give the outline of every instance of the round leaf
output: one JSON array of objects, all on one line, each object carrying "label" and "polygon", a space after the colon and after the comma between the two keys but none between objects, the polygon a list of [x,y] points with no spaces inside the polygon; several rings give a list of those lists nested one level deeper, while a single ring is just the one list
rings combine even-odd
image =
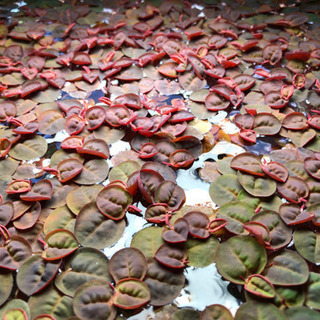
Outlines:
[{"label": "round leaf", "polygon": [[195,267],[202,268],[214,263],[215,253],[219,245],[219,241],[212,236],[204,240],[196,239],[189,239],[186,243],[186,247],[188,251],[188,265]]},{"label": "round leaf", "polygon": [[244,279],[245,279],[252,274],[259,274],[265,267],[267,260],[266,251],[255,239],[247,236],[236,236],[229,239],[218,247],[216,254],[216,263],[219,273],[225,278],[233,283],[244,284]]},{"label": "round leaf", "polygon": [[43,258],[50,261],[53,260],[57,260],[62,258],[70,254],[78,249],[79,244],[73,233],[67,230],[63,229],[57,229],[48,233],[45,238],[45,242],[47,246],[46,250],[42,254]]},{"label": "round leaf", "polygon": [[83,284],[76,292],[73,301],[73,308],[76,315],[81,319],[87,320],[91,319],[106,320],[113,320],[115,317],[117,312],[116,308],[112,304],[113,291],[107,281],[99,280],[91,280]]},{"label": "round leaf", "polygon": [[130,246],[139,249],[144,254],[147,259],[150,258],[154,257],[155,254],[158,249],[164,242],[162,238],[162,228],[158,227],[148,227],[139,231],[134,235]]},{"label": "round leaf", "polygon": [[227,220],[227,225],[225,226],[227,230],[237,235],[246,235],[249,233],[244,229],[243,224],[249,222],[252,217],[255,213],[254,209],[247,204],[243,202],[237,201],[232,201],[221,206],[218,212],[218,218],[222,218]]},{"label": "round leaf", "polygon": [[123,248],[115,253],[110,260],[109,267],[110,272],[115,282],[119,281],[126,278],[131,278],[143,280],[146,274],[147,268],[147,262],[145,257],[141,251],[135,248]]},{"label": "round leaf", "polygon": [[64,271],[57,276],[55,280],[55,285],[59,290],[65,294],[73,297],[77,289],[83,284],[87,282],[92,280],[107,281],[111,281],[110,275],[108,271],[108,260],[104,254],[99,250],[87,247],[83,247],[78,249],[64,264]]},{"label": "round leaf", "polygon": [[213,304],[206,307],[202,312],[200,318],[200,320],[233,320],[233,317],[229,310],[225,307],[221,305],[217,304]]},{"label": "round leaf", "polygon": [[307,260],[317,264],[320,263],[320,236],[319,232],[310,230],[300,229],[301,230],[298,229],[294,231],[293,237],[295,245],[296,250]]},{"label": "round leaf", "polygon": [[253,275],[249,277],[248,278],[244,286],[245,289],[251,293],[260,297],[267,298],[273,298],[275,295],[275,290],[273,286],[270,282],[260,275]]},{"label": "round leaf", "polygon": [[279,253],[277,252],[271,255],[268,260],[268,265],[264,271],[263,274],[271,283],[275,285],[288,286],[304,284],[308,280],[309,274],[308,266],[304,259],[297,253],[289,250],[285,250]]},{"label": "round leaf", "polygon": [[277,186],[275,181],[268,178],[255,177],[249,174],[238,171],[238,175],[239,181],[242,187],[251,195],[255,197],[267,197],[271,196],[275,193],[276,189]]},{"label": "round leaf", "polygon": [[220,206],[229,202],[237,200],[238,195],[241,190],[243,190],[240,184],[236,175],[232,174],[227,174],[219,177],[210,185],[209,192],[211,198],[216,204]]},{"label": "round leaf", "polygon": [[130,279],[124,279],[119,281],[115,287],[116,293],[113,301],[114,305],[120,308],[125,309],[135,309],[145,304],[149,301],[151,297],[150,295],[150,291],[147,285],[143,282],[139,280],[128,278]]},{"label": "round leaf", "polygon": [[130,193],[124,188],[118,185],[109,185],[99,192],[98,196],[97,194],[96,204],[102,214],[103,213],[106,217],[115,220],[121,220],[124,216],[129,205],[131,205],[132,197]]},{"label": "round leaf", "polygon": [[31,138],[24,141],[16,144],[10,149],[9,154],[12,158],[19,160],[34,160],[34,159],[42,157],[46,152],[48,147],[46,140],[42,137],[38,135],[36,135]]},{"label": "round leaf", "polygon": [[17,277],[17,284],[19,289],[26,294],[30,296],[40,291],[48,285],[53,279],[57,273],[61,264],[61,260],[55,261],[47,261],[43,259],[40,255],[33,255],[23,263],[18,272]]},{"label": "round leaf", "polygon": [[82,208],[77,217],[75,225],[75,234],[81,245],[101,249],[105,248],[112,245],[120,239],[124,231],[125,227],[125,221],[123,220],[116,221],[108,218],[100,212],[95,203],[89,203]]},{"label": "round leaf", "polygon": [[243,303],[237,311],[237,312],[235,316],[235,320],[264,320],[268,319],[279,320],[286,320],[286,317],[284,315],[277,307],[270,303],[265,303],[254,301]]}]

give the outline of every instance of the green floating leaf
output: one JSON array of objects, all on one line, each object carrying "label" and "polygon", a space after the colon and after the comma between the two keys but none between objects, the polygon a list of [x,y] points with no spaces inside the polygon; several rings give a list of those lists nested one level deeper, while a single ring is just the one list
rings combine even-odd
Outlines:
[{"label": "green floating leaf", "polygon": [[267,257],[265,249],[254,238],[247,236],[235,236],[220,245],[216,252],[216,265],[219,272],[223,277],[232,282],[238,284],[244,284],[247,277],[253,274],[259,274],[264,268],[267,261]]},{"label": "green floating leaf", "polygon": [[200,318],[200,311],[192,309],[193,308],[182,308],[184,309],[177,310],[172,316],[172,320],[199,320]]},{"label": "green floating leaf", "polygon": [[101,280],[92,280],[83,284],[76,292],[73,301],[73,308],[75,313],[80,319],[87,320],[97,319],[98,320],[112,320],[116,317],[117,309],[113,305],[112,301],[113,295],[113,291],[111,287],[107,281]]},{"label": "green floating leaf", "polygon": [[297,253],[293,251],[287,250],[283,250],[281,253],[277,252],[271,255],[268,260],[268,265],[262,274],[274,285],[289,286],[304,284],[308,280],[309,274],[308,266],[305,260]]},{"label": "green floating leaf", "polygon": [[232,320],[234,319],[230,311],[225,307],[221,305],[217,304],[213,304],[206,307],[202,312],[200,318],[200,320]]},{"label": "green floating leaf", "polygon": [[247,204],[243,202],[237,201],[232,201],[221,206],[216,217],[226,219],[228,223],[225,227],[227,230],[237,235],[247,235],[249,232],[244,229],[243,224],[249,222],[252,217],[253,217],[255,213],[254,209]]},{"label": "green floating leaf", "polygon": [[280,308],[283,309],[289,307],[297,306],[301,306],[304,304],[305,298],[305,293],[301,286],[289,286],[291,287],[276,286],[275,289],[276,291],[276,295],[274,299],[274,303]]},{"label": "green floating leaf", "polygon": [[222,206],[222,205],[232,201],[236,201],[239,194],[241,190],[243,190],[240,184],[236,175],[231,174],[227,174],[219,177],[210,185],[209,192],[211,198],[218,206]]},{"label": "green floating leaf", "polygon": [[257,296],[265,298],[273,298],[275,295],[275,290],[272,284],[266,279],[260,275],[251,275],[247,280],[244,286],[245,289],[251,293]]},{"label": "green floating leaf", "polygon": [[27,316],[27,319],[31,319],[29,306],[28,306],[27,302],[24,301],[20,299],[15,299],[8,301],[5,305],[0,308],[0,318],[3,319],[5,314],[8,310],[17,309],[24,310]]},{"label": "green floating leaf", "polygon": [[260,207],[263,209],[277,211],[282,203],[281,199],[277,196],[276,195],[269,198],[263,199],[255,197],[251,195],[244,190],[243,190],[239,193],[238,198],[238,200],[245,203],[249,205],[254,209],[256,210]]},{"label": "green floating leaf", "polygon": [[288,320],[302,320],[300,319],[307,320],[319,320],[320,316],[320,313],[314,310],[310,309],[306,307],[301,306],[297,306],[297,307],[290,308],[284,311],[284,313]]},{"label": "green floating leaf", "polygon": [[0,306],[2,305],[6,302],[10,295],[13,287],[13,276],[11,272],[7,272],[1,271],[0,278],[1,287],[0,288]]},{"label": "green floating leaf", "polygon": [[293,237],[296,249],[304,258],[313,263],[320,263],[320,233],[316,231],[310,230],[299,229],[294,231]]},{"label": "green floating leaf", "polygon": [[255,177],[252,175],[238,171],[238,176],[239,182],[244,189],[251,195],[255,197],[269,197],[271,196],[275,193],[276,189],[276,183],[273,179],[259,177]]},{"label": "green floating leaf", "polygon": [[118,282],[115,288],[116,292],[113,300],[113,304],[118,307],[124,309],[135,309],[140,307],[147,303],[151,299],[150,291],[146,283],[137,279],[133,279],[129,278],[130,279],[123,279]]},{"label": "green floating leaf", "polygon": [[286,317],[284,315],[277,307],[270,303],[265,303],[254,301],[243,303],[237,311],[235,316],[235,320],[286,320]]},{"label": "green floating leaf", "polygon": [[81,173],[74,178],[73,181],[79,184],[84,185],[90,185],[97,184],[105,180],[108,174],[109,167],[107,162],[103,159],[93,159],[84,163],[83,169],[82,169]]},{"label": "green floating leaf", "polygon": [[24,310],[16,308],[17,309],[13,309],[7,310],[4,316],[4,320],[28,320],[28,318],[26,312]]},{"label": "green floating leaf", "polygon": [[202,268],[208,266],[213,263],[214,263],[215,253],[219,245],[219,241],[212,236],[208,238],[203,240],[197,239],[188,239],[185,245],[188,251],[188,265],[190,266]]},{"label": "green floating leaf", "polygon": [[64,295],[61,292],[54,288],[54,286],[50,285],[45,289],[38,294],[31,296],[29,300],[28,299],[28,304],[30,308],[31,314],[32,319],[37,316],[43,314],[47,314],[52,315],[55,319],[60,320],[67,320],[74,315],[72,304],[72,298]]},{"label": "green floating leaf", "polygon": [[[98,249],[102,249],[112,245],[118,241],[121,237],[124,231],[125,227],[125,221],[124,219],[116,221],[108,218],[100,212],[95,203],[89,203],[82,208],[78,215],[76,219],[75,226],[75,234],[77,238],[81,245],[91,247]],[[103,234],[103,237],[100,236]]]},{"label": "green floating leaf", "polygon": [[78,215],[78,214],[83,207],[87,204],[91,202],[95,202],[97,194],[103,189],[103,185],[92,185],[90,186],[82,186],[74,189],[69,192],[66,198],[68,208],[76,215]]},{"label": "green floating leaf", "polygon": [[47,234],[57,229],[65,229],[71,231],[75,230],[74,229],[75,217],[71,211],[69,210],[67,206],[61,206],[52,211],[48,217],[46,219],[44,225],[44,233]]},{"label": "green floating leaf", "polygon": [[57,273],[61,264],[61,260],[55,261],[47,261],[43,259],[40,255],[33,255],[22,264],[18,272],[17,277],[17,284],[19,289],[24,293],[30,296],[40,291],[48,285],[53,279]]},{"label": "green floating leaf", "polygon": [[162,237],[162,233],[163,229],[160,227],[148,227],[139,231],[134,235],[130,246],[138,249],[144,254],[147,259],[149,258],[153,258],[156,252],[160,246],[164,244],[164,241]]},{"label": "green floating leaf", "polygon": [[110,182],[117,180],[120,180],[126,183],[127,182],[130,175],[136,171],[140,170],[141,166],[137,161],[133,161],[132,160],[128,161],[125,161],[116,166],[115,166],[110,170],[109,177],[108,177]]},{"label": "green floating leaf", "polygon": [[309,281],[308,279],[306,295],[306,300],[305,302],[308,307],[320,310],[320,298],[319,300],[320,294],[320,274],[312,272],[310,272]]},{"label": "green floating leaf", "polygon": [[9,154],[12,158],[19,160],[33,160],[41,157],[46,153],[48,146],[48,145],[46,141],[42,136],[36,135],[31,138],[24,141],[16,144],[10,149]]},{"label": "green floating leaf", "polygon": [[108,260],[104,254],[99,250],[92,248],[86,247],[82,247],[77,250],[69,259],[65,261],[64,266],[64,271],[57,276],[55,280],[55,285],[60,291],[69,296],[73,297],[77,289],[83,284],[88,281],[94,280],[107,281],[111,281],[112,279],[109,273],[108,268]]}]

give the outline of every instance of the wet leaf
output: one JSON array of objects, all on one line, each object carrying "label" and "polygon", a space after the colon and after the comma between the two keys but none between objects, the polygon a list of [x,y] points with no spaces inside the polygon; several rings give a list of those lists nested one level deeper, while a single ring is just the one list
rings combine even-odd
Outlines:
[{"label": "wet leaf", "polygon": [[295,203],[300,203],[302,198],[304,198],[308,197],[309,193],[309,188],[306,182],[300,178],[291,176],[289,176],[289,177],[285,183],[281,184],[277,184],[277,189],[280,194],[289,201],[291,201]]},{"label": "wet leaf", "polygon": [[53,186],[51,181],[47,179],[44,179],[39,181],[33,185],[30,191],[22,195],[20,195],[20,199],[24,201],[33,201],[50,200],[52,196],[53,190]]},{"label": "wet leaf", "polygon": [[246,152],[235,156],[231,161],[230,165],[232,169],[238,170],[249,173],[253,175],[262,176],[264,176],[264,172],[261,170],[260,163],[260,157],[251,153]]},{"label": "wet leaf", "polygon": [[87,204],[95,201],[97,195],[103,188],[103,186],[99,185],[94,185],[90,186],[82,186],[74,189],[69,192],[66,198],[68,208],[76,215],[78,215],[78,214],[83,207]]},{"label": "wet leaf", "polygon": [[105,180],[108,174],[109,167],[107,162],[103,159],[92,159],[84,163],[83,168],[79,175],[78,175],[74,178],[74,182],[75,182],[82,185],[92,185],[97,184]]},{"label": "wet leaf", "polygon": [[314,272],[310,272],[309,279],[307,283],[306,300],[306,302],[305,302],[308,307],[313,308],[318,310],[320,309],[320,305],[318,297],[319,296],[320,284],[320,278],[319,274]]},{"label": "wet leaf", "polygon": [[270,210],[263,210],[253,216],[251,220],[254,221],[259,222],[265,225],[268,229],[270,233],[270,237],[271,239],[270,243],[270,247],[274,249],[278,249],[284,247],[290,243],[292,236],[292,232],[290,228],[286,226],[286,225],[280,217],[278,213],[274,211]]},{"label": "wet leaf", "polygon": [[115,185],[106,186],[103,190],[101,190],[97,196],[96,202],[97,206],[102,213],[107,217],[114,220],[119,220],[123,218],[129,205],[130,205],[132,201],[132,197],[130,193],[124,188],[120,186]]},{"label": "wet leaf", "polygon": [[208,229],[209,225],[209,220],[208,216],[204,213],[200,211],[191,211],[186,213],[183,217],[188,223],[189,227],[189,231],[190,235],[196,238],[205,239],[209,237],[210,233]]},{"label": "wet leaf", "polygon": [[8,272],[2,272],[0,276],[0,280],[2,284],[0,291],[0,306],[4,304],[10,296],[13,286],[14,283],[12,273]]}]

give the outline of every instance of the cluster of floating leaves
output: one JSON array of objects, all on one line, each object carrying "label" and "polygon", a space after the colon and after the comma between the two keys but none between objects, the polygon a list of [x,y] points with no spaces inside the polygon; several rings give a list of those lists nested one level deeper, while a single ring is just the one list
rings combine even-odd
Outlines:
[{"label": "cluster of floating leaves", "polygon": [[[4,319],[124,319],[150,305],[159,310],[156,318],[213,320],[234,318],[229,309],[217,304],[207,306],[202,312],[192,309],[177,309],[170,305],[180,294],[185,285],[185,266],[204,267],[214,263],[223,278],[243,287],[243,303],[235,314],[235,319],[318,319],[320,288],[319,264],[320,188],[320,142],[319,83],[320,47],[319,6],[314,4],[285,6],[265,1],[224,1],[211,1],[201,7],[178,1],[165,1],[159,7],[126,2],[114,9],[105,10],[92,4],[62,5],[56,8],[24,6],[8,23],[0,25],[0,92],[0,175],[1,181],[0,226],[0,316]],[[190,168],[195,160],[223,140],[241,146],[245,152],[216,161],[206,161],[198,176],[206,181],[213,203],[185,206],[186,192],[177,184],[176,173]],[[148,226],[136,232],[130,246],[117,251],[109,260],[101,250],[113,246],[122,236],[126,227],[126,215],[143,216]],[[224,122],[233,126],[235,133],[224,133],[222,123],[211,123],[222,111],[230,115]],[[120,140],[129,141],[132,149],[112,155],[110,146]],[[259,143],[272,140],[274,150],[263,156],[259,151]],[[59,140],[62,131],[67,137]]]}]

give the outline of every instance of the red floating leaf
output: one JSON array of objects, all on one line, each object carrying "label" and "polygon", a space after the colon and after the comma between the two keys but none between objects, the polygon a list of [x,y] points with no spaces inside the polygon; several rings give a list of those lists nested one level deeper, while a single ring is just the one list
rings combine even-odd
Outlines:
[{"label": "red floating leaf", "polygon": [[30,191],[23,195],[20,195],[20,199],[24,201],[35,201],[50,200],[52,196],[53,190],[53,186],[50,180],[46,179],[44,179],[37,182],[37,183],[33,185]]},{"label": "red floating leaf", "polygon": [[261,165],[261,169],[270,177],[276,180],[281,182],[285,182],[287,180],[288,176],[289,175],[288,170],[285,166],[278,162],[271,161],[264,165]]},{"label": "red floating leaf", "polygon": [[31,190],[31,185],[29,181],[30,180],[19,180],[19,179],[12,182],[7,186],[6,191],[7,194],[11,194],[22,193],[27,192]]},{"label": "red floating leaf", "polygon": [[203,239],[209,238],[210,234],[209,229],[209,225],[210,221],[207,215],[202,212],[198,211],[191,211],[184,215],[183,218],[186,219],[189,225],[189,231],[190,235],[196,238]]},{"label": "red floating leaf", "polygon": [[181,248],[171,246],[167,244],[162,244],[156,252],[154,258],[160,263],[168,267],[173,268],[184,268],[185,266],[187,255],[187,250],[179,249]]},{"label": "red floating leaf", "polygon": [[83,154],[88,154],[98,156],[107,159],[111,156],[110,155],[109,147],[105,140],[99,139],[92,139],[85,142],[83,146],[79,148],[77,148],[77,152]]},{"label": "red floating leaf", "polygon": [[293,176],[289,176],[286,182],[281,184],[279,182],[277,185],[277,189],[280,194],[286,199],[294,203],[300,203],[302,198],[303,199],[309,196],[309,189],[308,185],[305,181],[298,177]]},{"label": "red floating leaf", "polygon": [[183,218],[178,218],[171,229],[165,229],[162,233],[162,237],[166,242],[173,243],[182,243],[187,241],[189,230],[189,226],[187,220]]},{"label": "red floating leaf", "polygon": [[295,225],[310,221],[315,217],[314,213],[310,213],[305,210],[302,209],[297,205],[293,203],[283,203],[279,208],[279,214],[284,222],[288,225]]},{"label": "red floating leaf", "polygon": [[81,161],[77,159],[73,158],[69,158],[61,161],[57,166],[58,176],[59,181],[63,183],[69,180],[70,180],[79,174],[83,169],[83,165]]}]

